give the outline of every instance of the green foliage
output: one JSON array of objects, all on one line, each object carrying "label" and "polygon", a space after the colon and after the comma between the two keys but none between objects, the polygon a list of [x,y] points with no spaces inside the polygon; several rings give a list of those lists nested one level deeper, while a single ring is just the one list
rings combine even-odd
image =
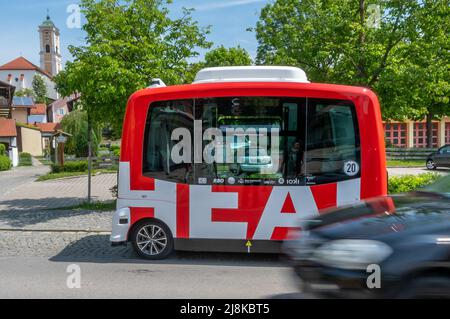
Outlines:
[{"label": "green foliage", "polygon": [[205,54],[205,58],[204,67],[214,67],[237,66],[248,66],[253,63],[251,58],[249,54],[245,49],[239,46],[226,49],[223,45],[217,48],[210,51]]},{"label": "green foliage", "polygon": [[189,65],[188,60],[198,55],[197,48],[210,48],[210,43],[206,41],[207,28],[200,28],[191,16],[191,10],[185,9],[182,18],[171,19],[166,5],[172,1],[160,0],[127,0],[123,1],[107,0],[82,0],[80,5],[86,20],[83,29],[86,35],[86,45],[69,47],[70,52],[74,58],[73,62],[68,62],[64,71],[60,72],[55,78],[59,92],[63,95],[68,95],[74,92],[80,92],[83,109],[87,111],[94,122],[108,124],[117,131],[121,130],[126,104],[129,96],[137,90],[147,87],[153,78],[162,78],[166,84],[184,83],[185,73]]},{"label": "green foliage", "polygon": [[2,155],[6,156],[6,147],[5,145],[0,143],[0,156]]},{"label": "green foliage", "polygon": [[88,203],[89,202],[84,202],[80,204],[73,206],[66,206],[49,209],[52,210],[60,210],[81,211],[114,211],[116,208],[116,202],[115,200],[113,201],[106,201],[100,202],[100,201]]},{"label": "green foliage", "polygon": [[65,162],[63,166],[56,164],[52,164],[51,167],[52,173],[71,172],[84,172],[88,170],[88,161],[73,161],[71,162]]},{"label": "green foliage", "polygon": [[120,157],[120,146],[116,145],[111,145],[110,150],[113,154],[116,157]]},{"label": "green foliage", "polygon": [[32,166],[32,157],[30,153],[23,152],[19,154],[19,166]]},{"label": "green foliage", "polygon": [[121,148],[112,150],[114,156],[116,157],[120,157],[120,149]]},{"label": "green foliage", "polygon": [[388,160],[387,163],[387,167],[424,167],[425,163],[425,161],[423,160]]},{"label": "green foliage", "polygon": [[388,70],[377,88],[380,93],[383,104],[383,116],[387,118],[398,119],[410,118],[420,120],[427,116],[438,118],[450,114],[450,10],[450,1],[444,0],[442,1],[425,1],[424,5],[417,15],[417,28],[421,33],[415,33],[408,44],[402,44],[397,51],[397,64],[388,66]]},{"label": "green foliage", "polygon": [[440,175],[435,173],[423,173],[425,174],[414,175],[394,176],[389,178],[388,188],[388,192],[391,194],[409,192],[423,187],[431,184],[440,178]]},{"label": "green foliage", "polygon": [[204,61],[192,64],[189,69],[187,73],[187,77],[186,82],[191,83],[194,79],[197,72],[203,68],[210,67],[240,66],[248,66],[254,64],[248,52],[243,48],[239,46],[236,47],[226,48],[222,45],[206,53],[205,56]]},{"label": "green foliage", "polygon": [[[312,81],[366,86],[376,90],[382,103],[383,116],[390,119],[421,118],[431,110],[436,115],[449,114],[449,92],[450,0],[433,1],[363,0],[359,1],[337,0],[276,0],[265,7],[262,11],[256,28],[258,44],[257,64],[278,64],[298,66],[304,69]],[[380,11],[379,20],[376,10],[377,4]]]},{"label": "green foliage", "polygon": [[40,75],[36,74],[33,78],[32,85],[35,99],[36,99],[35,103],[47,103],[47,88],[43,78]]},{"label": "green foliage", "polygon": [[4,171],[8,170],[12,167],[12,163],[8,156],[0,155],[0,171]]},{"label": "green foliage", "polygon": [[14,95],[20,97],[31,97],[35,98],[35,95],[33,90],[31,89],[22,89],[17,91],[16,91]]},{"label": "green foliage", "polygon": [[[75,110],[64,117],[61,123],[62,130],[72,135],[72,136],[68,138],[67,142],[65,145],[65,153],[68,154],[74,155],[77,157],[88,157],[88,119],[87,112],[83,110],[79,109]],[[101,131],[98,127],[94,127],[92,137],[92,153],[93,155],[97,154],[99,141],[101,137]]]}]

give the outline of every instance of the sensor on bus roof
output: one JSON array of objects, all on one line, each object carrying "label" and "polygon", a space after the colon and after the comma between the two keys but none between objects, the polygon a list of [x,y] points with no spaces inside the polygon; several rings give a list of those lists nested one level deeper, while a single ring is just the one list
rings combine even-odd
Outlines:
[{"label": "sensor on bus roof", "polygon": [[216,67],[203,69],[198,72],[193,83],[195,84],[206,83],[229,82],[287,82],[310,83],[307,78],[306,73],[301,69],[296,67],[274,66],[240,66],[238,67]]}]

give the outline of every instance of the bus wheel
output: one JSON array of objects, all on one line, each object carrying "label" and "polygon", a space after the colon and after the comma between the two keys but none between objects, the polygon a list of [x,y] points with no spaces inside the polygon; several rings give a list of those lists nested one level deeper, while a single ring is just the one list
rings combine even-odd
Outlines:
[{"label": "bus wheel", "polygon": [[133,246],[138,255],[146,259],[154,260],[163,259],[173,252],[174,247],[172,234],[167,226],[162,222],[155,220],[145,220],[138,223],[134,228],[132,234],[132,240]]}]

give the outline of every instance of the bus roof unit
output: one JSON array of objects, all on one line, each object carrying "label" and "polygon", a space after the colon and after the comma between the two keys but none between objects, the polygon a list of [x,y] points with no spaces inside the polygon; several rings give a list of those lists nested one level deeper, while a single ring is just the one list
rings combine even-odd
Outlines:
[{"label": "bus roof unit", "polygon": [[309,83],[309,82],[305,73],[302,69],[294,67],[276,66],[240,66],[238,67],[222,67],[206,68],[199,71],[195,77],[194,84],[205,83],[230,82],[288,82]]}]

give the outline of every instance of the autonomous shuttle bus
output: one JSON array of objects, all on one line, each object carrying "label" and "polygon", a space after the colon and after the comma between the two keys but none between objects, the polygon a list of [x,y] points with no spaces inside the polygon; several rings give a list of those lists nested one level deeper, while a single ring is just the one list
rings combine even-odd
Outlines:
[{"label": "autonomous shuttle bus", "polygon": [[247,67],[208,68],[199,72],[193,84],[167,87],[162,83],[137,92],[129,99],[124,122],[119,173],[117,210],[114,215],[111,239],[113,246],[131,241],[139,256],[151,259],[165,258],[173,249],[253,252],[274,251],[298,226],[298,221],[318,214],[324,209],[353,203],[372,196],[386,195],[387,183],[384,139],[379,105],[376,95],[367,88],[310,83],[302,69],[290,67]]}]

